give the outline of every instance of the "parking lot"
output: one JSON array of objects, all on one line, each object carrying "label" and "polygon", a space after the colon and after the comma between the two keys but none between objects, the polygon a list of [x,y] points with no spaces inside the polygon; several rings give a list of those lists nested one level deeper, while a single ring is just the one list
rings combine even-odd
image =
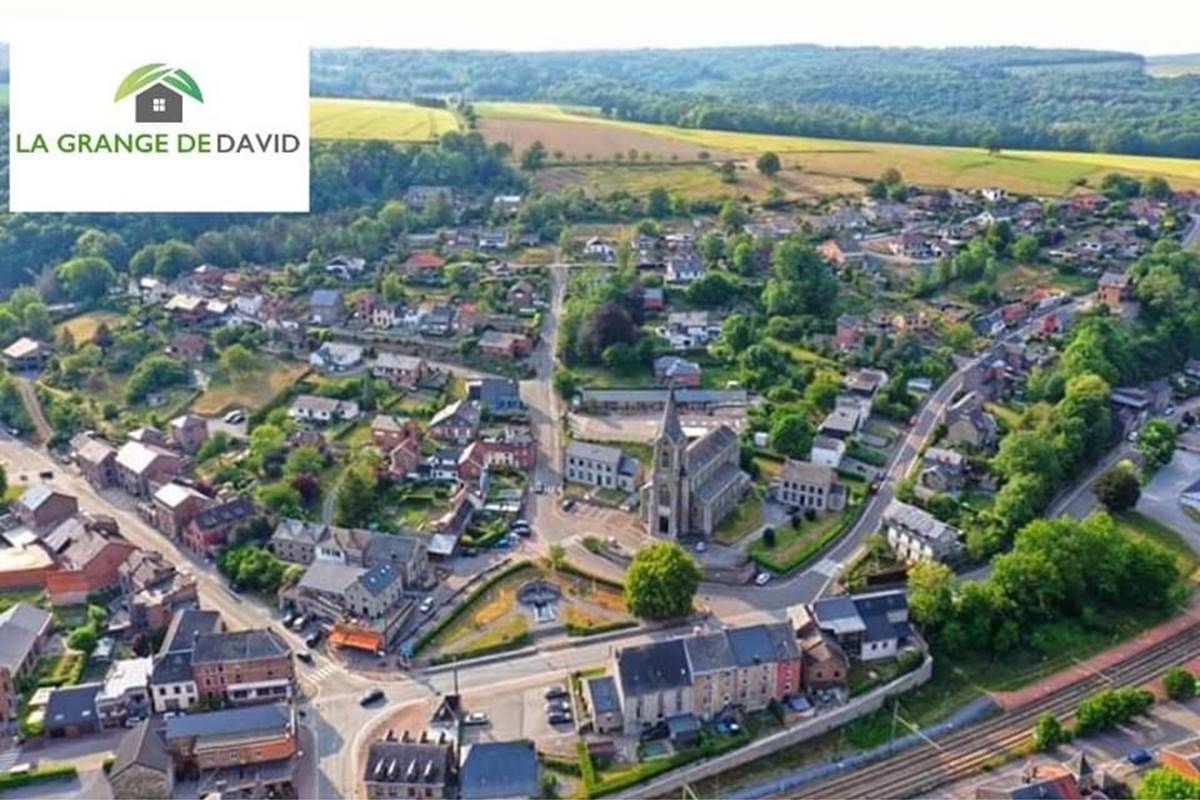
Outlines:
[{"label": "parking lot", "polygon": [[545,692],[552,685],[568,686],[567,676],[549,676],[545,684],[504,694],[468,695],[464,698],[468,711],[487,713],[489,720],[488,724],[467,726],[464,730],[464,742],[497,741],[527,738],[537,742],[539,750],[569,756],[574,754],[575,730],[573,723],[552,725],[547,721]]},{"label": "parking lot", "polygon": [[1194,550],[1200,551],[1200,524],[1187,514],[1179,503],[1179,495],[1200,477],[1200,454],[1178,449],[1171,462],[1161,468],[1147,485],[1143,487],[1137,510],[1178,531],[1188,542]]}]

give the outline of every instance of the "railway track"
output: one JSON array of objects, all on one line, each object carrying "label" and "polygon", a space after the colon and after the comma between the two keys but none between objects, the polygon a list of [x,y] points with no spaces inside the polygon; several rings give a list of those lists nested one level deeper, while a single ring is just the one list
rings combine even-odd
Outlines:
[{"label": "railway track", "polygon": [[1061,718],[1071,714],[1080,700],[1103,688],[1144,683],[1171,667],[1200,656],[1200,626],[1194,625],[1097,674],[1086,677],[1016,710],[941,738],[934,745],[928,743],[908,748],[853,772],[800,789],[797,796],[815,798],[902,798],[921,796],[944,784],[969,776],[996,758],[1028,743],[1035,720],[1047,711]]}]

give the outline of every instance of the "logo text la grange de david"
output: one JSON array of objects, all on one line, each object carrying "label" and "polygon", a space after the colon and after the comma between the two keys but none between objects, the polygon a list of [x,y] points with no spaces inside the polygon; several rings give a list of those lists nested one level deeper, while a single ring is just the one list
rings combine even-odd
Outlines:
[{"label": "logo text la grange de david", "polygon": [[[277,132],[254,132],[202,131],[169,133],[168,132],[110,131],[15,132],[15,151],[21,155],[56,152],[67,154],[179,154],[196,155],[293,153],[300,148],[300,137],[293,133]],[[134,69],[118,85],[112,100],[118,104],[132,95],[135,124],[183,124],[185,99],[203,105],[206,98],[197,81],[186,69],[159,62],[151,62]]]}]

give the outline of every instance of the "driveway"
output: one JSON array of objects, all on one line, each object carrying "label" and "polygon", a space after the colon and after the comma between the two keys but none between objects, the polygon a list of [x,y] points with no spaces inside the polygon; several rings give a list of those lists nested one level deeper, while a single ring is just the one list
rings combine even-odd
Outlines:
[{"label": "driveway", "polygon": [[1137,510],[1174,529],[1184,536],[1193,550],[1200,552],[1200,525],[1182,509],[1178,501],[1180,494],[1200,477],[1200,454],[1177,449],[1172,461],[1160,469],[1151,481],[1142,490],[1141,498],[1136,506]]}]

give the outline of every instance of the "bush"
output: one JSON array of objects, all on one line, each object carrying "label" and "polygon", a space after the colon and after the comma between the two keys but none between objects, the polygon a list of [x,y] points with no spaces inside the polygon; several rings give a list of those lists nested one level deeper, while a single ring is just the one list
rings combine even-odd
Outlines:
[{"label": "bush", "polygon": [[53,765],[39,767],[28,772],[12,774],[8,772],[0,773],[0,792],[8,791],[21,787],[50,781],[72,779],[77,777],[77,768],[71,765]]},{"label": "bush", "polygon": [[633,620],[615,620],[610,622],[591,625],[578,625],[571,623],[565,625],[568,636],[584,637],[597,635],[614,631],[636,627],[639,624]]},{"label": "bush", "polygon": [[1149,709],[1155,700],[1153,694],[1147,690],[1124,687],[1101,691],[1082,701],[1078,706],[1076,712],[1076,732],[1081,736],[1109,729],[1127,721]]},{"label": "bush", "polygon": [[1196,694],[1196,680],[1190,671],[1181,667],[1173,667],[1166,672],[1163,678],[1163,684],[1167,695],[1171,700],[1184,701],[1193,698]]},{"label": "bush", "polygon": [[1059,720],[1050,712],[1045,712],[1038,719],[1033,730],[1034,748],[1040,752],[1051,750],[1068,739],[1069,737]]}]

